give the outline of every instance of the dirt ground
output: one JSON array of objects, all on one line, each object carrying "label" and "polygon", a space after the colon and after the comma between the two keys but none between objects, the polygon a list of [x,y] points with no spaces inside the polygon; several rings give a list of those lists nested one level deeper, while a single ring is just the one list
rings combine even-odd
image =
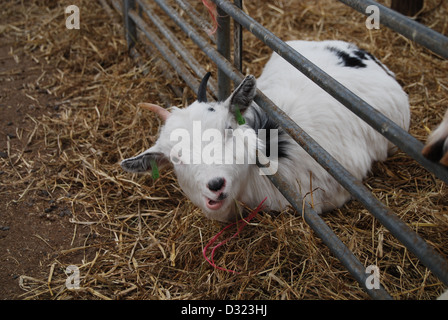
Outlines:
[{"label": "dirt ground", "polygon": [[[53,96],[44,90],[39,89],[39,84],[44,84],[54,71],[52,67],[35,62],[13,45],[10,40],[2,34],[0,38],[0,144],[0,153],[2,166],[13,166],[16,176],[8,176],[4,171],[0,172],[0,299],[19,299],[22,293],[20,275],[38,278],[49,271],[48,267],[49,261],[57,257],[58,252],[83,244],[83,232],[74,235],[74,225],[70,223],[71,209],[61,202],[60,198],[68,195],[53,193],[46,188],[38,189],[33,188],[36,181],[44,179],[49,174],[39,161],[38,153],[46,153],[45,147],[34,141],[28,142],[35,133],[36,123],[32,120],[43,115],[57,116],[58,107]],[[28,166],[10,162],[9,156],[19,154]],[[21,188],[15,188],[25,183],[30,187],[26,193],[21,192]],[[33,171],[33,179],[25,181],[21,179]],[[38,80],[44,67],[47,75]],[[3,23],[6,17],[2,16]]]}]

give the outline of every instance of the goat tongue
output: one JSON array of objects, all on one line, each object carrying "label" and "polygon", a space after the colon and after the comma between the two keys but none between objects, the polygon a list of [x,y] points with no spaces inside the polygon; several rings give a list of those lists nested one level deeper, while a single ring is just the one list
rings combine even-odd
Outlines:
[{"label": "goat tongue", "polygon": [[223,204],[223,201],[217,201],[207,198],[206,204],[207,208],[211,209],[212,210],[217,210],[221,208]]}]

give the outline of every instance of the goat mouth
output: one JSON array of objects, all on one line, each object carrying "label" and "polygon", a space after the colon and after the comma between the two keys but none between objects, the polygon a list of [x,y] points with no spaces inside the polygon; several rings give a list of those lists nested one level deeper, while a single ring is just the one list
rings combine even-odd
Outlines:
[{"label": "goat mouth", "polygon": [[206,205],[208,209],[213,210],[217,210],[221,208],[223,206],[225,198],[227,197],[226,195],[222,193],[218,198],[217,200],[209,199],[211,198],[206,197]]}]

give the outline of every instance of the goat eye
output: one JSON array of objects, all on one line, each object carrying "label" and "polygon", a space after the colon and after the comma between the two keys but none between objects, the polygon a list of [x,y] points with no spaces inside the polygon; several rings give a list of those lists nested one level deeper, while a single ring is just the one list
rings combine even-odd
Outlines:
[{"label": "goat eye", "polygon": [[209,106],[208,111],[214,112],[216,110],[214,108],[210,107]]}]

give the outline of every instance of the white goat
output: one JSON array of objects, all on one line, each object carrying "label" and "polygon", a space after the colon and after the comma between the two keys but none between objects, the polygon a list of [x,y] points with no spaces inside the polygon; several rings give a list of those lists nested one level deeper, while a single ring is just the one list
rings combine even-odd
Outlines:
[{"label": "white goat", "polygon": [[441,123],[431,134],[428,139],[426,144],[422,151],[424,156],[431,160],[440,162],[443,166],[448,166],[448,110],[447,110]]},{"label": "white goat", "polygon": [[[433,161],[437,161],[443,165],[448,167],[448,110],[447,108],[443,119],[439,126],[431,133],[424,148],[423,147],[422,153],[424,156]],[[446,289],[437,300],[448,300],[448,289]]]},{"label": "white goat", "polygon": [[[207,102],[205,91],[208,75],[203,79],[197,100],[185,109],[173,108],[170,112],[158,106],[146,104],[149,108],[160,116],[165,123],[154,146],[135,157],[123,160],[121,165],[124,170],[131,172],[149,172],[155,162],[159,166],[171,163],[182,189],[190,200],[202,209],[206,217],[226,222],[235,219],[239,212],[238,200],[254,208],[267,196],[265,204],[270,210],[281,210],[289,204],[286,200],[254,163],[253,154],[256,149],[267,155],[277,153],[278,163],[273,156],[269,165],[277,165],[279,175],[306,197],[318,213],[340,207],[351,198],[349,193],[264,113],[253,101],[256,91],[256,79],[249,74],[226,100],[219,102]],[[273,54],[257,81],[258,88],[288,115],[351,173],[360,180],[366,177],[374,161],[384,161],[391,146],[387,140],[278,55]],[[394,78],[394,74],[370,54],[349,43],[338,41],[290,41],[288,44],[405,130],[409,129],[410,115],[408,97]],[[207,148],[223,159],[209,165],[199,154],[200,163],[192,163],[191,158],[199,149],[203,152]],[[188,133],[193,136],[192,144],[200,145],[202,149],[191,148],[190,139],[179,151],[179,133]],[[236,156],[233,152],[222,154],[216,150],[232,151],[238,141],[245,150],[238,149]],[[266,139],[262,139],[258,132],[265,129],[272,134]],[[236,159],[243,152],[246,156],[244,163],[239,165]],[[217,139],[215,134],[213,139],[206,132],[221,133],[225,138]],[[242,113],[246,122],[238,124],[238,112]],[[239,134],[230,134],[239,130]]]}]

